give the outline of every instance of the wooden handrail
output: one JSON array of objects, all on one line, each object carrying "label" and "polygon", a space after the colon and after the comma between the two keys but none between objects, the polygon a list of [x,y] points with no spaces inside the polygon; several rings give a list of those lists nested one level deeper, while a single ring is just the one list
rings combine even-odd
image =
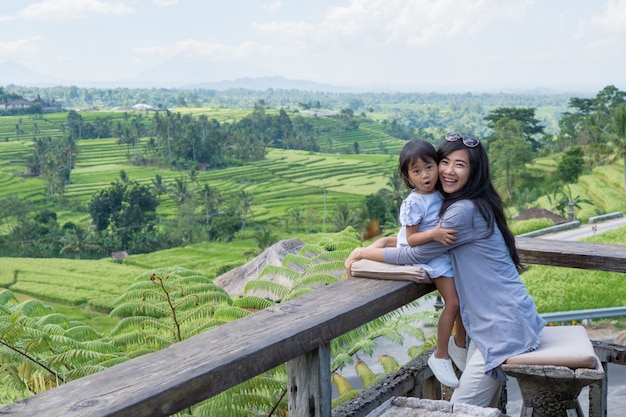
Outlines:
[{"label": "wooden handrail", "polygon": [[626,273],[626,247],[622,245],[617,245],[564,241],[544,239],[517,237],[516,243],[521,260],[525,263],[584,269]]},{"label": "wooden handrail", "polygon": [[[175,413],[286,362],[295,361],[327,348],[331,340],[433,291],[434,285],[419,285],[407,282],[349,278],[211,330],[153,353],[136,358],[89,376],[71,382],[0,409],[0,415],[14,416],[149,417],[167,416]],[[548,240],[518,237],[517,242],[521,258],[524,263],[620,272],[626,272],[626,251],[624,246]],[[305,410],[292,413],[291,417],[308,415]],[[329,369],[329,363],[320,367]]]},{"label": "wooden handrail", "polygon": [[343,334],[413,301],[434,290],[434,285],[417,285],[407,282],[349,278],[211,330],[153,353],[136,358],[89,376],[68,383],[0,409],[0,415],[15,416],[114,417],[154,417],[171,415],[275,367],[316,349]]}]

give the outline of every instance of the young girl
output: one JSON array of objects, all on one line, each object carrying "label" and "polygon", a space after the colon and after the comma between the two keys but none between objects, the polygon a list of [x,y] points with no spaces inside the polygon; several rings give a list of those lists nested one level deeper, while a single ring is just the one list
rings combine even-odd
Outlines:
[{"label": "young girl", "polygon": [[[418,139],[408,142],[402,149],[399,160],[399,172],[406,185],[411,191],[401,205],[399,216],[401,226],[396,242],[396,247],[417,246],[434,240],[447,246],[455,240],[454,231],[440,228],[439,214],[444,196],[437,190],[438,176],[437,152],[432,144]],[[465,330],[459,317],[459,303],[452,275],[452,267],[449,254],[442,254],[425,263],[415,265],[423,268],[433,280],[444,301],[445,305],[438,323],[438,343],[435,351],[427,362],[438,380],[445,385],[454,388],[458,386],[458,381],[450,359],[448,345],[451,345],[450,352],[456,353],[461,349],[453,349],[452,344],[465,347]],[[464,351],[453,358],[460,370],[464,368]],[[456,320],[456,341],[450,336]]]}]

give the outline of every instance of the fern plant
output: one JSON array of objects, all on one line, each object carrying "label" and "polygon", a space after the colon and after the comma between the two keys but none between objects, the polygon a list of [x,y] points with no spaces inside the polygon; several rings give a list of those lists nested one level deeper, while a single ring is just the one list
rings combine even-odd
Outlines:
[{"label": "fern plant", "polygon": [[[158,350],[229,321],[234,313],[216,314],[220,310],[228,310],[232,305],[232,299],[222,288],[214,284],[211,279],[195,271],[175,266],[177,267],[157,269],[140,275],[124,294],[115,301],[110,315],[122,318],[110,333],[115,344],[135,356],[150,351]],[[243,309],[239,309],[239,313],[233,317],[238,318],[249,313]]]},{"label": "fern plant", "polygon": [[44,391],[64,383],[99,371],[127,359],[123,353],[94,330],[80,322],[73,321],[37,300],[31,299],[20,303],[10,290],[2,290],[0,294],[0,363],[0,380],[5,391],[12,393],[7,396],[12,402]]},{"label": "fern plant", "polygon": [[[157,350],[205,331],[274,305],[273,299],[285,301],[345,278],[344,261],[352,249],[360,244],[359,234],[352,227],[321,241],[316,245],[306,244],[298,254],[287,255],[281,266],[267,266],[256,280],[248,282],[243,297],[232,297],[210,279],[199,272],[177,266],[157,269],[140,275],[115,302],[111,315],[121,319],[108,338],[103,338],[87,326],[71,322],[35,300],[19,304],[10,293],[0,292],[1,347],[0,358],[4,364],[0,372],[5,383],[11,382],[25,396],[134,357]],[[282,365],[183,411],[178,415],[210,416],[287,416],[286,367]],[[339,371],[356,360],[357,371],[366,385],[381,377],[373,374],[359,355],[373,355],[377,339],[384,338],[401,344],[406,334],[423,341],[425,336],[416,323],[435,319],[422,313],[406,314],[404,309],[399,309],[331,341],[333,380],[340,381]],[[342,391],[333,405],[345,400],[359,392],[351,388]],[[397,367],[395,359],[386,357],[384,363],[386,372]]]}]

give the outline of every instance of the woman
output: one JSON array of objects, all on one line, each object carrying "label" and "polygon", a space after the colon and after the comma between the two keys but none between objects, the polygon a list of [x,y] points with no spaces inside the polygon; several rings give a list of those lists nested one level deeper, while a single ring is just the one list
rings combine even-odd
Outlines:
[{"label": "woman", "polygon": [[516,249],[514,236],[507,225],[502,202],[491,181],[486,151],[478,139],[449,132],[439,147],[439,179],[445,198],[441,211],[443,228],[457,230],[456,238],[448,247],[434,241],[416,247],[392,248],[393,238],[381,238],[369,247],[355,249],[345,261],[349,273],[352,263],[360,259],[369,259],[395,264],[409,264],[424,263],[449,250],[452,263],[455,283],[460,303],[461,315],[469,340],[466,365],[459,382],[459,386],[452,395],[451,402],[495,407],[501,385],[506,378],[499,366],[508,358],[535,349],[539,344],[541,331],[546,323],[537,313],[534,301],[527,291],[518,273],[521,265]]}]

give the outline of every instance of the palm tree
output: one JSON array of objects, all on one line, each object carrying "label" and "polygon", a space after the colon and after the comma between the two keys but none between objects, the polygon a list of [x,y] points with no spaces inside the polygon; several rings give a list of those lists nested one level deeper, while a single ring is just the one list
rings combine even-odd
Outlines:
[{"label": "palm tree", "polygon": [[257,244],[260,251],[262,251],[266,249],[278,241],[278,236],[274,232],[275,228],[270,225],[266,225],[259,229],[254,232],[253,239]]},{"label": "palm tree", "polygon": [[192,166],[189,171],[188,173],[190,181],[192,184],[192,192],[194,192],[194,186],[198,184],[199,180],[198,179],[198,172],[195,166]]},{"label": "palm tree", "polygon": [[255,202],[253,194],[250,194],[244,190],[240,190],[238,193],[239,202],[243,212],[242,225],[242,234],[245,234],[246,221],[248,212],[253,216],[254,216],[251,209],[252,204]]},{"label": "palm tree", "polygon": [[624,192],[626,196],[626,105],[621,105],[615,109],[613,117],[613,129],[616,136],[618,140],[618,151],[619,155],[623,157],[624,163],[624,185],[625,183]]},{"label": "palm tree", "polygon": [[89,251],[98,249],[101,247],[95,243],[92,229],[87,226],[77,226],[65,232],[67,233],[60,239],[63,246],[59,253],[63,255],[70,252],[78,253],[79,259],[82,259],[84,254]]},{"label": "palm tree", "polygon": [[188,188],[187,182],[184,177],[176,177],[174,181],[170,194],[174,200],[178,207],[179,213],[182,207],[192,195]]},{"label": "palm tree", "polygon": [[352,210],[347,202],[337,204],[334,210],[332,216],[332,220],[336,230],[339,231],[343,230],[350,226],[354,226],[360,222],[359,213]]},{"label": "palm tree", "polygon": [[394,211],[395,209],[394,216],[397,219],[401,205],[403,201],[406,196],[408,191],[405,184],[403,179],[398,170],[393,170],[393,172],[387,175],[387,188],[381,189],[381,196],[387,200],[393,203]]},{"label": "palm tree", "polygon": [[208,227],[211,223],[211,219],[214,214],[215,213],[221,197],[218,189],[214,187],[210,187],[206,182],[203,187],[200,191],[200,195],[202,204],[204,208],[205,219],[205,223]]},{"label": "palm tree", "polygon": [[[166,183],[162,176],[160,174],[156,174],[154,179],[152,179],[153,188],[157,196],[159,201],[160,206],[161,196],[167,193],[167,188],[168,188]],[[161,223],[161,215],[159,212],[159,223]]]},{"label": "palm tree", "polygon": [[[588,199],[581,198],[580,196],[574,196],[569,185],[564,186],[557,190],[560,195],[560,197],[557,202],[557,209],[563,214],[566,206],[568,210],[568,221],[575,221],[575,213],[574,208],[580,208],[580,204],[583,203],[592,205],[595,203]],[[555,189],[555,194],[557,192]]]}]

